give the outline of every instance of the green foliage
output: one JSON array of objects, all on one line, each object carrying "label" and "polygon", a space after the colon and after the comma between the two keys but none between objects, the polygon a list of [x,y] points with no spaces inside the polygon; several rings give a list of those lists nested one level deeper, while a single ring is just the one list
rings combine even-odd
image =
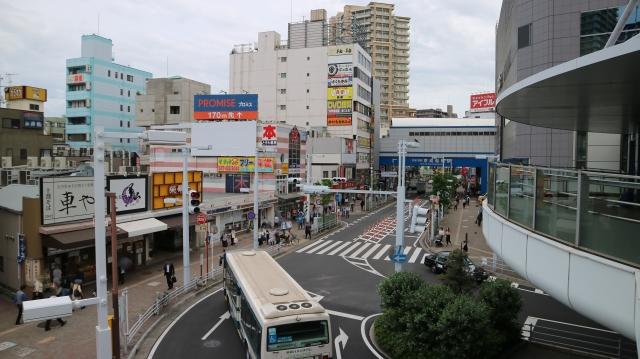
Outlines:
[{"label": "green foliage", "polygon": [[473,278],[470,276],[465,267],[464,262],[465,254],[460,250],[455,248],[449,255],[447,261],[447,271],[443,276],[443,282],[448,286],[456,293],[460,293],[468,291],[473,287],[474,283]]},{"label": "green foliage", "polygon": [[441,202],[446,209],[451,203],[455,195],[455,190],[458,186],[458,182],[456,177],[450,174],[437,174],[432,177],[433,182],[432,185],[432,195],[436,195],[440,194],[440,204]]},{"label": "green foliage", "polygon": [[479,300],[485,304],[489,311],[489,316],[496,330],[506,343],[511,343],[519,338],[520,334],[520,327],[517,322],[517,318],[522,306],[522,301],[518,292],[512,288],[510,282],[503,280],[496,280],[496,281],[483,283],[478,295]]},{"label": "green foliage", "polygon": [[396,308],[402,306],[404,299],[410,296],[421,287],[424,283],[418,275],[412,272],[398,272],[400,273],[395,273],[385,280],[380,283],[378,290],[381,297],[381,304],[382,308]]}]

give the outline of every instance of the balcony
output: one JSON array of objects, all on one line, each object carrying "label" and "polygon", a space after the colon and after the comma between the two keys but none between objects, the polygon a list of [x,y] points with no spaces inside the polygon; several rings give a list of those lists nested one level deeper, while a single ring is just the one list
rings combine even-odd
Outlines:
[{"label": "balcony", "polygon": [[483,207],[483,232],[490,247],[510,266],[526,279],[569,307],[634,340],[640,339],[640,303],[636,299],[640,293],[640,243],[638,235],[640,231],[640,177],[589,171],[579,171],[492,163],[489,169],[489,191]]},{"label": "balcony", "polygon": [[85,107],[81,107],[71,108],[67,107],[66,110],[66,117],[85,117],[90,115],[90,109]]},{"label": "balcony", "polygon": [[66,94],[66,100],[68,101],[72,101],[89,99],[90,97],[90,92],[88,91],[67,91]]}]

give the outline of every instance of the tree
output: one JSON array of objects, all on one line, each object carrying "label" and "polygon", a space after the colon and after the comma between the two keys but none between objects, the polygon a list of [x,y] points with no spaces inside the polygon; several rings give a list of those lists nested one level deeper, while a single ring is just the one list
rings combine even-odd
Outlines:
[{"label": "tree", "polygon": [[401,307],[405,299],[414,295],[419,288],[424,285],[423,280],[416,274],[412,272],[398,272],[400,273],[395,273],[380,283],[378,289],[381,299],[381,305],[383,309],[388,309]]},{"label": "tree", "polygon": [[455,195],[455,190],[457,186],[457,178],[450,174],[435,174],[432,179],[432,195],[440,195],[440,202],[446,209],[452,202],[452,200]]},{"label": "tree", "polygon": [[456,293],[462,293],[468,291],[473,287],[474,283],[473,279],[468,270],[465,264],[465,255],[460,249],[454,249],[449,255],[447,261],[447,270],[443,277],[444,284],[451,288]]},{"label": "tree", "polygon": [[517,322],[517,318],[522,306],[522,301],[518,291],[514,289],[508,281],[499,279],[493,282],[486,282],[482,284],[477,298],[486,305],[489,311],[489,316],[499,336],[504,339],[506,344],[512,343],[520,338],[520,327]]}]

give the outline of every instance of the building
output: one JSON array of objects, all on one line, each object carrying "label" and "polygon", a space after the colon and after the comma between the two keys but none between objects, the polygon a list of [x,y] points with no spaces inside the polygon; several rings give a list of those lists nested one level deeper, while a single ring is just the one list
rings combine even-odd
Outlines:
[{"label": "building", "polygon": [[[257,45],[236,45],[230,55],[230,72],[229,89],[231,93],[249,92],[259,94],[260,121],[264,122],[285,123],[306,131],[311,128],[326,127],[326,133],[330,136],[354,140],[354,149],[357,158],[356,171],[350,173],[350,179],[369,177],[369,169],[371,165],[371,142],[373,130],[371,105],[371,57],[357,44],[295,48],[289,48],[277,32],[260,32]],[[310,31],[316,31],[309,25]]]},{"label": "building", "polygon": [[487,156],[493,155],[496,128],[494,119],[405,118],[394,118],[388,135],[380,140],[379,164],[381,172],[386,171],[392,171],[397,168],[398,154],[398,144],[400,140],[417,141],[421,146],[407,149],[406,165],[408,170],[424,167],[435,169],[440,168],[465,176],[464,180],[469,183],[469,188],[485,193],[487,189],[488,168]]},{"label": "building", "polygon": [[65,125],[66,121],[64,117],[45,117],[44,122],[44,134],[52,137],[53,143],[55,145],[60,144],[65,144]]},{"label": "building", "polygon": [[[569,0],[554,4],[549,1],[508,0],[503,2],[499,21],[496,28],[496,92],[499,97],[503,91],[516,83],[551,67],[556,66],[602,48],[615,25],[626,0],[614,0],[605,2]],[[629,141],[625,135],[560,129],[553,126],[532,126],[507,118],[498,118],[501,140],[496,143],[502,159],[545,166],[620,170],[620,153]],[[617,42],[622,42],[638,32],[640,20],[634,12]]]},{"label": "building", "polygon": [[44,133],[44,117],[42,112],[18,110],[16,109],[0,108],[0,117],[2,120],[2,126],[0,129],[0,154],[3,160],[3,167],[7,167],[27,165],[30,158],[35,159],[36,163],[40,157],[51,157],[51,153],[53,141],[53,137]]},{"label": "building", "polygon": [[[73,148],[92,148],[94,128],[98,126],[108,128],[110,132],[141,132],[141,128],[135,126],[136,106],[136,95],[144,93],[145,89],[145,82],[152,77],[151,73],[113,62],[112,40],[94,34],[92,35],[83,35],[81,41],[81,57],[67,59],[66,64],[66,129],[67,143]],[[111,139],[106,142],[107,146],[115,150],[124,150],[130,152],[137,152],[139,147],[138,141],[131,139]]]},{"label": "building", "polygon": [[453,112],[453,106],[448,104],[445,112],[440,108],[420,109],[416,110],[416,117],[421,118],[458,118],[457,114]]},{"label": "building", "polygon": [[[639,153],[640,149],[640,105],[637,94],[640,90],[640,35],[639,7],[632,1],[530,1],[504,0],[496,31],[496,110],[500,125],[499,148],[502,161],[490,165],[488,197],[483,204],[482,230],[489,246],[514,271],[538,288],[576,312],[634,341],[640,344],[640,287],[637,282],[640,265],[640,245],[636,240],[640,225]],[[520,155],[529,156],[530,161],[512,161]]]},{"label": "building", "polygon": [[290,23],[288,26],[288,43],[287,45],[289,49],[307,48],[328,46],[328,26],[326,16],[326,10],[322,9],[318,9],[312,10],[310,20],[294,23]]},{"label": "building", "polygon": [[349,5],[345,6],[344,11],[330,18],[329,44],[358,43],[370,54],[372,63],[371,70],[372,75],[381,81],[381,113],[380,118],[383,127],[389,127],[390,119],[394,117],[415,117],[415,110],[408,107],[409,94],[409,38],[410,18],[408,17],[394,15],[394,4],[371,2],[366,6],[357,6]]},{"label": "building", "polygon": [[144,94],[135,96],[136,106],[135,125],[139,127],[149,128],[151,126],[174,124],[189,123],[193,121],[194,97],[196,95],[210,94],[211,90],[211,86],[207,84],[178,76],[166,78],[158,78],[150,79],[146,82]]},{"label": "building", "polygon": [[4,89],[4,96],[6,103],[6,108],[28,111],[33,111],[44,112],[44,104],[47,100],[47,90],[45,89],[28,86],[9,86]]}]

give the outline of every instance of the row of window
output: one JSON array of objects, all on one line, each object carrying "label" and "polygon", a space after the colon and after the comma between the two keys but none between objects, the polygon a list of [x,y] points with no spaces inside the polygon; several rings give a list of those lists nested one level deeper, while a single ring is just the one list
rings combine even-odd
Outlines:
[{"label": "row of window", "polygon": [[353,77],[356,78],[360,79],[360,80],[369,85],[371,85],[371,77],[365,73],[360,69],[358,67],[354,67],[353,70]]},{"label": "row of window", "polygon": [[[280,58],[280,62],[287,62],[287,57],[283,57],[285,56],[281,57]],[[306,59],[308,62],[310,59],[310,58],[308,55]]]},{"label": "row of window", "polygon": [[13,129],[27,128],[30,129],[39,129],[43,128],[43,122],[42,117],[38,118],[29,118],[25,117],[22,125],[20,119],[8,118],[2,118],[2,128]]},{"label": "row of window", "polygon": [[368,117],[371,117],[372,112],[370,107],[363,104],[357,101],[354,101],[353,107],[353,111],[356,112],[360,113]]},{"label": "row of window", "polygon": [[[124,80],[125,78],[125,77],[124,73],[115,71],[114,74],[114,78]],[[132,75],[126,75],[126,81],[131,82],[135,81],[134,80],[134,76]],[[111,70],[107,70],[107,76],[110,77],[111,77]]]},{"label": "row of window", "polygon": [[[120,95],[123,96],[124,96],[124,89],[120,89]],[[127,96],[130,97],[131,97],[131,93],[130,90],[127,90]]]},{"label": "row of window", "polygon": [[360,52],[358,52],[358,63],[360,64],[366,69],[370,71],[371,71],[371,61],[368,59],[367,59],[365,55]]},{"label": "row of window", "polygon": [[357,90],[358,92],[358,96],[360,97],[368,100],[371,101],[371,92],[359,85]]},{"label": "row of window", "polygon": [[[19,152],[19,159],[22,160],[26,160],[28,157],[28,150],[24,148],[21,148]],[[51,157],[51,149],[40,149],[40,156],[38,157]],[[6,148],[5,151],[5,156],[9,157],[13,157],[13,148]]]},{"label": "row of window", "polygon": [[453,131],[449,132],[409,132],[409,136],[415,137],[420,136],[495,136],[497,132],[493,131]]}]

